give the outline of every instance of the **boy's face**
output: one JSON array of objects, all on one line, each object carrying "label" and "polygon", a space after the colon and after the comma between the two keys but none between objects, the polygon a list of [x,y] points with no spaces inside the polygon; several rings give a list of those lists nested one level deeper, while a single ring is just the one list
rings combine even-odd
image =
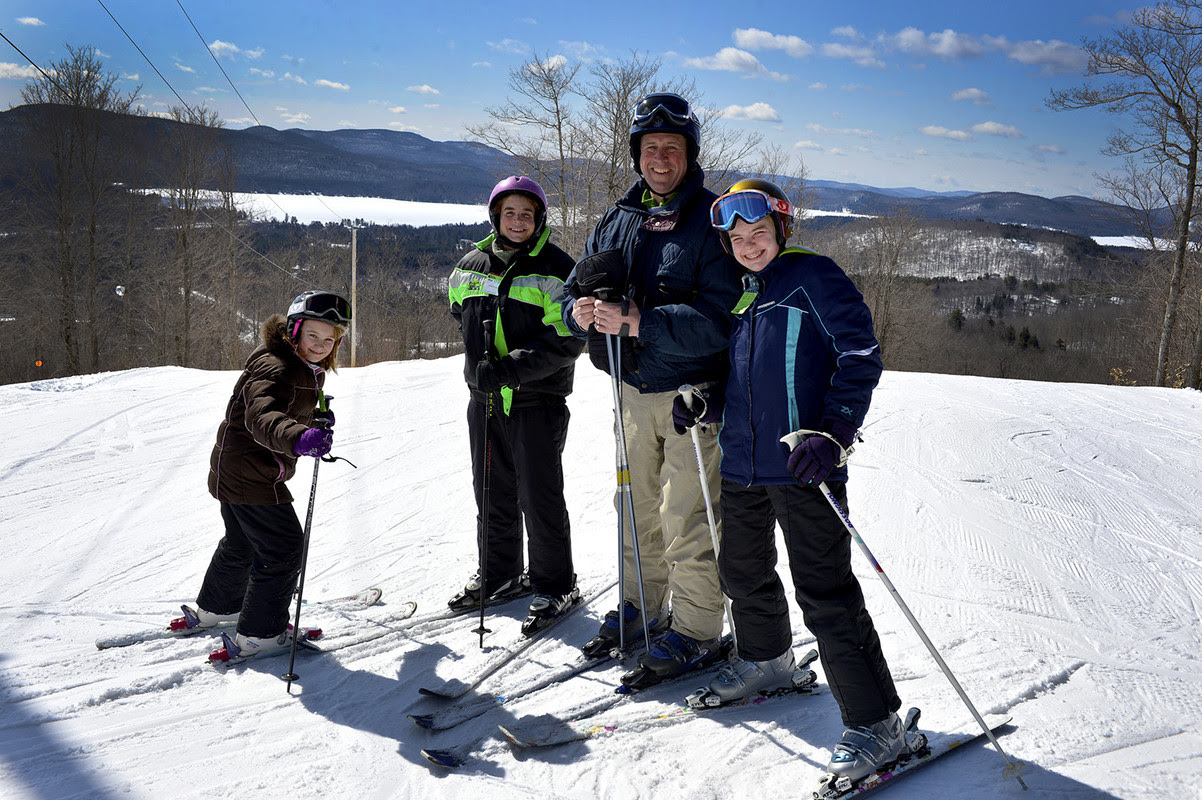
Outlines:
[{"label": "boy's face", "polygon": [[498,217],[502,235],[514,243],[520,244],[526,241],[532,234],[535,228],[536,210],[534,202],[527,196],[515,192],[502,197]]},{"label": "boy's face", "polygon": [[728,233],[732,254],[741,266],[754,272],[760,272],[775,259],[780,251],[774,219],[769,215],[754,223],[748,223],[739,218]]},{"label": "boy's face", "polygon": [[297,343],[297,354],[310,363],[319,363],[331,352],[338,338],[338,331],[333,325],[319,320],[303,320]]}]

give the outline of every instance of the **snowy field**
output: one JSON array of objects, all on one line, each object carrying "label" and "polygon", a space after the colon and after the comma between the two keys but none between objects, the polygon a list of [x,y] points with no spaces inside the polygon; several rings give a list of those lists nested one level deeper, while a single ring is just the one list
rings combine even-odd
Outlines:
[{"label": "snowy field", "polygon": [[[207,636],[98,651],[94,639],[162,625],[194,596],[221,529],[217,505],[204,490],[209,450],[236,373],[154,368],[0,387],[7,422],[0,470],[0,790],[3,800],[271,798],[806,798],[842,729],[830,691],[541,750],[516,751],[496,736],[498,723],[564,711],[608,695],[621,672],[615,667],[580,676],[438,733],[417,728],[406,715],[437,708],[417,687],[464,674],[519,636],[521,604],[494,613],[483,652],[471,618],[425,624],[473,571],[473,518],[460,361],[448,359],[344,369],[328,381],[338,418],[335,452],[352,461],[321,465],[305,596],[315,600],[380,585],[384,604],[350,615],[310,606],[303,621],[323,626],[331,643],[376,636],[326,655],[298,655],[300,682],[285,692],[286,656],[220,672],[204,661],[215,640]],[[981,712],[1011,715],[1015,725],[1000,740],[1009,754],[1026,762],[1027,793],[1002,775],[1003,760],[992,749],[975,743],[882,790],[892,800],[1202,798],[1202,395],[1193,391],[1026,382],[886,372],[851,467],[851,517]],[[577,567],[583,587],[603,587],[616,573],[610,390],[607,377],[580,361],[566,458]],[[852,554],[905,704],[922,707],[924,728],[937,732],[967,725],[970,716],[859,552]],[[482,684],[478,694],[502,692],[571,659],[616,599],[608,590],[528,651],[528,659]],[[701,681],[643,694],[604,713],[612,721],[678,700]],[[429,765],[420,749],[471,744],[472,760],[455,772]],[[313,471],[305,459],[292,485],[303,518]],[[404,623],[389,618],[405,599],[419,603],[417,617]],[[798,650],[809,637],[794,614]]]}]

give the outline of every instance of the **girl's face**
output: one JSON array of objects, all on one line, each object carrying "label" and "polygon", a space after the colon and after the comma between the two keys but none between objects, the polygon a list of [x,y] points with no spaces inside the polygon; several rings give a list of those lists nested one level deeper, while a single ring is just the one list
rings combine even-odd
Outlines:
[{"label": "girl's face", "polygon": [[512,242],[520,244],[528,240],[535,230],[536,210],[534,202],[523,194],[512,193],[502,198],[499,213],[499,224],[503,235]]},{"label": "girl's face", "polygon": [[333,325],[319,320],[303,320],[297,343],[297,354],[310,363],[320,363],[332,350],[338,339],[338,331]]},{"label": "girl's face", "polygon": [[748,223],[739,218],[728,233],[732,254],[741,266],[754,272],[760,272],[775,259],[780,251],[774,219],[769,215],[754,223]]}]

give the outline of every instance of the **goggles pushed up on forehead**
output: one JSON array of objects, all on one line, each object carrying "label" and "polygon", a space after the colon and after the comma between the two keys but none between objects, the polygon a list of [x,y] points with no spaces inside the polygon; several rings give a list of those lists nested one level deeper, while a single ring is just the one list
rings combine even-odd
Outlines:
[{"label": "goggles pushed up on forehead", "polygon": [[787,201],[773,197],[764,192],[753,189],[745,189],[720,196],[711,206],[711,223],[713,227],[723,231],[730,231],[739,217],[749,224],[757,222],[773,212],[783,215],[787,219],[792,217],[793,212],[792,205]]},{"label": "goggles pushed up on forehead", "polygon": [[661,115],[676,126],[684,126],[694,119],[694,115],[690,103],[678,95],[667,93],[649,95],[640,101],[634,112],[633,122],[637,125],[644,125],[651,121],[657,114]]},{"label": "goggles pushed up on forehead", "polygon": [[313,294],[299,299],[289,308],[288,316],[312,319],[323,319],[336,324],[345,324],[351,322],[351,309],[348,301],[337,294],[325,292]]}]

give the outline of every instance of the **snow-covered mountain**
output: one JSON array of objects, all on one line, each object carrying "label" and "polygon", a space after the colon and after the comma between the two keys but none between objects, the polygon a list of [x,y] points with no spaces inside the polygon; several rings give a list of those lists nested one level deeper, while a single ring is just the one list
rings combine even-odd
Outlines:
[{"label": "snow-covered mountain", "polygon": [[[292,695],[279,679],[288,659],[270,659],[223,673],[204,663],[213,640],[205,637],[97,651],[95,638],[160,625],[193,598],[221,529],[217,505],[204,490],[209,449],[236,374],[160,367],[0,387],[6,423],[0,470],[0,799],[17,800],[207,798],[230,795],[271,798],[806,798],[842,728],[829,692],[543,750],[516,752],[496,737],[497,724],[562,711],[608,694],[619,678],[617,667],[583,675],[437,734],[417,728],[406,715],[436,707],[417,687],[464,674],[520,634],[521,604],[493,613],[482,652],[472,618],[422,626],[474,570],[473,521],[460,361],[453,358],[343,369],[327,383],[338,418],[335,453],[352,460],[320,467],[305,596],[314,600],[378,584],[385,603],[350,616],[311,606],[302,621],[323,626],[331,643],[369,633],[378,637],[324,656],[299,655]],[[1027,793],[1002,775],[1003,760],[992,749],[974,744],[883,790],[891,800],[1030,798],[1199,798],[1202,784],[1202,394],[1181,390],[1022,382],[927,374],[885,373],[851,466],[850,507],[857,527],[981,712],[1012,715],[1015,727],[1000,739],[1008,754],[1026,762]],[[609,379],[581,361],[566,459],[577,571],[583,587],[604,587],[617,573]],[[924,727],[937,732],[969,723],[967,711],[859,552],[852,554],[905,704],[922,707]],[[478,692],[501,692],[570,660],[616,598],[609,590],[529,650],[527,659],[486,682]],[[472,762],[452,773],[426,763],[420,749],[475,742]],[[693,684],[646,693],[605,713],[614,720],[680,699]],[[303,517],[312,474],[306,461],[292,484]],[[405,624],[388,618],[407,599],[419,603],[417,617]],[[793,620],[799,651],[808,636],[796,611]]]}]

